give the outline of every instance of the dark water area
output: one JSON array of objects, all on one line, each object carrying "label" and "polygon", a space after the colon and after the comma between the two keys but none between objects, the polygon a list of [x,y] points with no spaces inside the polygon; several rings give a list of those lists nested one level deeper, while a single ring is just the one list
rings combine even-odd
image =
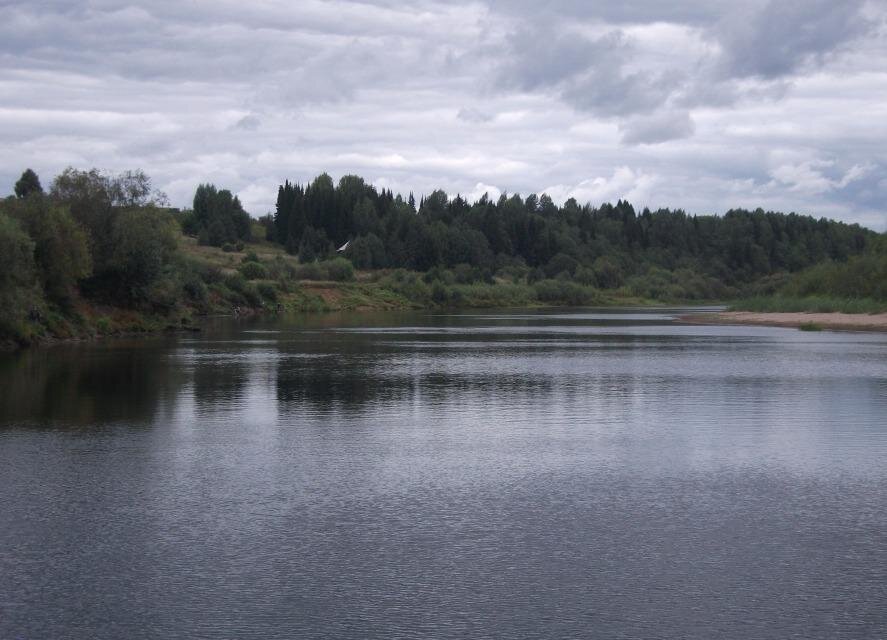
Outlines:
[{"label": "dark water area", "polygon": [[887,334],[804,332],[781,328],[680,325],[668,311],[546,311],[500,313],[345,315],[215,322],[203,334],[50,347],[0,356],[0,638],[887,638]]}]

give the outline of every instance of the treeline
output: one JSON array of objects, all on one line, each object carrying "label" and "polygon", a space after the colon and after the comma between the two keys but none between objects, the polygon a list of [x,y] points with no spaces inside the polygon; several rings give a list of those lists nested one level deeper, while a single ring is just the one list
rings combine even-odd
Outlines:
[{"label": "treeline", "polygon": [[887,311],[887,235],[882,235],[870,242],[863,254],[852,256],[845,261],[826,260],[793,274],[780,274],[760,280],[749,291],[749,296],[733,305],[738,309],[757,311],[815,311],[824,312],[839,311],[851,313],[880,312]]},{"label": "treeline", "polygon": [[822,262],[791,276],[779,290],[785,294],[796,296],[825,295],[834,297],[855,298],[865,298],[887,301],[887,236],[883,235],[871,242],[863,254],[854,256],[845,261],[830,260]]},{"label": "treeline", "polygon": [[[290,304],[292,308],[323,308],[323,301],[300,289],[299,281],[318,279],[351,281],[354,268],[376,272],[352,287],[354,309],[375,302],[394,305],[461,305],[592,304],[614,299],[709,300],[758,295],[823,295],[887,299],[887,239],[860,226],[795,214],[733,210],[722,216],[694,216],[678,210],[637,211],[625,201],[595,207],[570,200],[559,206],[546,195],[483,197],[474,203],[436,191],[418,200],[377,189],[357,176],[345,176],[336,183],[325,173],[306,185],[285,182],[279,189],[275,214],[253,221],[233,192],[206,183],[197,187],[191,210],[169,209],[167,199],[141,170],[114,175],[68,168],[44,188],[35,172],[27,169],[14,186],[15,195],[0,201],[0,339],[27,341],[35,334],[69,335],[102,305],[173,318],[184,313]],[[214,263],[196,248],[182,251],[187,243],[216,246],[236,255]],[[245,246],[263,226],[266,245],[261,257]],[[182,232],[197,239],[183,243]],[[298,257],[298,263],[273,244]]]},{"label": "treeline", "polygon": [[843,261],[862,252],[877,234],[857,225],[793,214],[733,209],[722,216],[698,216],[667,209],[637,211],[626,201],[594,207],[571,199],[559,207],[546,195],[483,197],[475,203],[437,191],[416,203],[384,189],[379,191],[358,176],[345,176],[336,184],[324,173],[305,186],[288,182],[279,187],[275,215],[263,220],[269,237],[306,262],[328,255],[348,241],[346,256],[360,269],[395,267],[424,271],[467,265],[491,275],[524,271],[528,280],[569,279],[608,290],[630,285],[636,295],[655,298],[713,298],[739,295],[745,285],[775,273],[799,271],[824,260]]}]

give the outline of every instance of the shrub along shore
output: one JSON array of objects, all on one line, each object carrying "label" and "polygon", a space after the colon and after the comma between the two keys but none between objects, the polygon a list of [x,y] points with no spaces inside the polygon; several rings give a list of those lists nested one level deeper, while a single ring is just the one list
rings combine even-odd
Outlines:
[{"label": "shrub along shore", "polygon": [[795,214],[734,210],[722,216],[691,216],[680,210],[637,211],[626,201],[594,207],[569,200],[559,207],[547,196],[504,195],[494,201],[485,196],[474,203],[436,191],[418,201],[375,188],[356,176],[345,176],[336,184],[324,173],[308,185],[281,184],[275,213],[253,220],[233,193],[206,183],[197,188],[190,210],[173,209],[141,170],[114,175],[68,168],[44,190],[36,173],[27,169],[15,186],[15,195],[0,201],[0,344],[24,346],[49,340],[196,328],[199,317],[216,314],[423,308],[631,305],[738,300],[734,308],[767,311],[831,310],[858,313],[882,311],[887,300],[887,242],[884,235],[855,225]]}]

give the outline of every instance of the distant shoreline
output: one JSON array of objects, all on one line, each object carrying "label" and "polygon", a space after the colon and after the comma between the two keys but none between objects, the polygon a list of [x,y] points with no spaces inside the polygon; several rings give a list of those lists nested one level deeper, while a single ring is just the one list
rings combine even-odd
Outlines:
[{"label": "distant shoreline", "polygon": [[707,312],[678,316],[679,321],[691,324],[728,324],[774,326],[780,327],[835,330],[887,332],[887,313],[871,314],[787,312],[768,312],[725,311],[721,312]]},{"label": "distant shoreline", "polygon": [[[746,325],[769,326],[813,330],[826,330],[887,332],[887,313],[865,314],[798,312],[701,311],[676,316],[676,320],[685,324],[704,325]],[[207,314],[193,318],[193,324],[178,326],[165,325],[149,329],[116,331],[108,334],[89,333],[61,338],[46,336],[29,345],[21,345],[11,341],[0,341],[0,352],[16,351],[23,348],[68,343],[91,342],[108,338],[153,337],[164,334],[200,332],[204,321],[213,317],[237,317],[226,314]],[[289,309],[283,313],[321,313],[426,310],[430,307],[370,307],[344,308],[337,305],[315,310]],[[653,310],[660,306],[646,301],[612,300],[599,306],[603,308],[618,308],[625,304]],[[246,316],[264,315],[263,311],[248,308],[242,313]],[[519,308],[541,309],[557,306],[548,304],[536,304]],[[343,283],[309,283],[309,287],[339,285]],[[464,306],[448,308],[467,310],[480,307]],[[333,295],[329,301],[335,304],[339,299]]]}]

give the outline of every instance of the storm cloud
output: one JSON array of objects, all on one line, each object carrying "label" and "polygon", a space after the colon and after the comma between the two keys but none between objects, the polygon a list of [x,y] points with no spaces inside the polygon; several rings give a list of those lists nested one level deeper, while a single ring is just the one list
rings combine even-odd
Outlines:
[{"label": "storm cloud", "polygon": [[0,191],[8,193],[24,167],[33,167],[46,183],[66,166],[146,170],[176,205],[187,206],[197,183],[210,181],[236,191],[254,216],[273,209],[277,185],[285,179],[306,181],[319,172],[360,174],[380,187],[420,194],[440,187],[453,194],[549,192],[557,200],[573,197],[594,203],[626,197],[639,206],[673,206],[699,213],[720,213],[732,207],[760,207],[829,216],[887,229],[887,10],[882,2],[809,0],[566,1],[542,3],[520,0],[476,2],[311,1],[207,2],[89,0],[81,2],[4,2],[0,8]]}]

